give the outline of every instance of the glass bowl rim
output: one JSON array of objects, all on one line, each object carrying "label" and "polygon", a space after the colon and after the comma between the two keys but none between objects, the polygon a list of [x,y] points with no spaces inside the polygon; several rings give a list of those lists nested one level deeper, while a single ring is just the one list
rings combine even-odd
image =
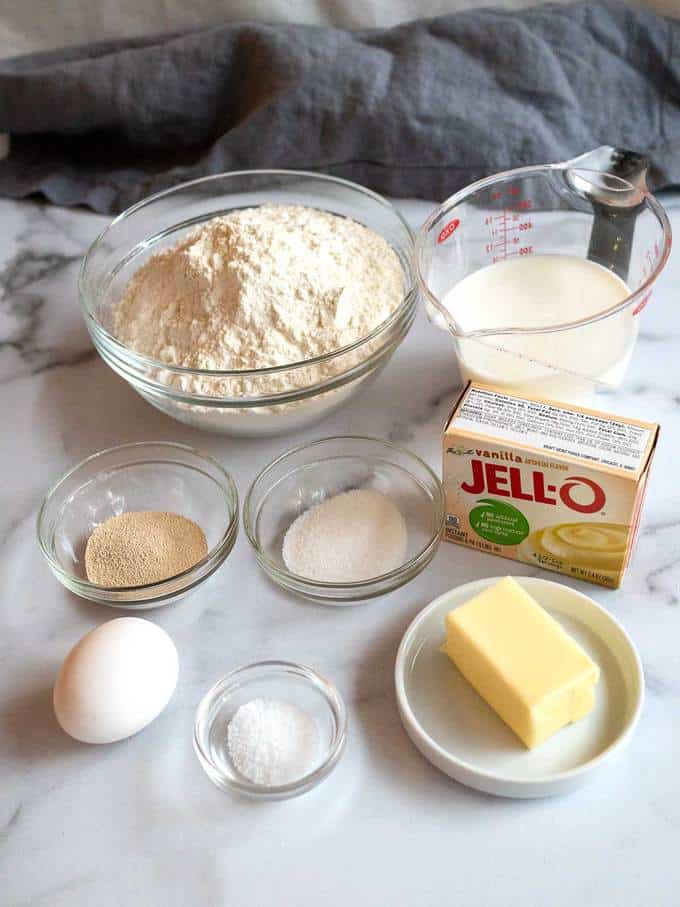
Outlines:
[{"label": "glass bowl rim", "polygon": [[[100,342],[106,342],[120,355],[138,365],[170,372],[182,376],[226,378],[251,378],[283,373],[327,362],[358,349],[364,344],[376,339],[388,330],[411,306],[417,298],[418,286],[415,265],[415,234],[401,213],[387,198],[357,183],[339,177],[302,170],[274,169],[260,169],[228,171],[183,182],[143,198],[119,214],[101,231],[88,248],[81,263],[77,283],[80,306],[87,323],[100,338]],[[401,300],[394,310],[368,334],[349,344],[318,356],[292,363],[262,368],[235,370],[203,369],[175,365],[150,358],[123,344],[104,327],[91,309],[89,296],[84,287],[86,274],[92,258],[111,230],[143,208],[169,195],[212,181],[251,176],[275,176],[302,177],[320,182],[333,183],[351,192],[369,197],[395,217],[405,231],[408,246],[406,259],[397,256],[406,280]]]},{"label": "glass bowl rim", "polygon": [[[388,584],[415,568],[441,536],[444,526],[446,511],[443,484],[432,468],[420,457],[409,449],[380,438],[360,435],[336,435],[322,438],[298,445],[284,452],[268,463],[255,477],[251,483],[243,502],[243,523],[247,538],[266,572],[274,575],[292,579],[295,583],[312,594],[318,589],[321,596],[331,591],[346,592],[368,590],[377,585]],[[392,570],[374,577],[354,582],[333,582],[314,580],[294,573],[274,562],[262,549],[250,519],[250,504],[256,485],[268,472],[287,458],[325,443],[348,441],[370,442],[405,455],[419,465],[432,480],[437,493],[433,503],[439,528],[432,533],[423,547],[406,561]],[[409,470],[403,469],[421,488],[422,484]],[[384,461],[396,465],[384,456]]]},{"label": "glass bowl rim", "polygon": [[[193,740],[195,750],[201,763],[210,767],[223,781],[227,786],[242,793],[270,797],[290,795],[303,788],[310,789],[326,777],[338,762],[342,755],[346,744],[348,719],[346,705],[336,686],[318,671],[304,664],[282,659],[273,659],[254,662],[233,669],[216,681],[201,698],[196,710]],[[293,674],[320,693],[326,706],[333,715],[336,727],[330,744],[321,762],[311,771],[296,780],[279,785],[260,785],[238,776],[231,777],[219,768],[204,747],[201,738],[201,732],[205,729],[209,734],[208,714],[217,697],[223,693],[240,677],[263,671],[270,676],[280,674]]]},{"label": "glass bowl rim", "polygon": [[[111,446],[89,455],[66,471],[47,491],[40,506],[36,520],[36,531],[41,552],[54,572],[74,585],[86,596],[101,602],[101,596],[114,595],[114,601],[105,600],[108,605],[123,600],[126,594],[148,591],[150,597],[133,601],[138,605],[164,598],[163,586],[185,579],[187,584],[172,591],[173,596],[180,594],[192,585],[192,576],[213,562],[218,562],[222,553],[228,547],[238,529],[239,509],[238,491],[233,479],[216,458],[188,445],[169,441],[140,441]],[[54,557],[48,547],[43,529],[46,510],[63,484],[91,462],[115,452],[149,447],[157,446],[189,453],[210,464],[217,469],[221,479],[221,486],[230,505],[229,521],[219,540],[201,560],[177,574],[159,581],[132,586],[107,586],[94,583],[77,576],[64,568]],[[187,464],[177,462],[175,464],[188,469]],[[200,580],[212,574],[212,570]],[[133,463],[144,462],[142,458]],[[134,465],[129,462],[123,466]]]}]

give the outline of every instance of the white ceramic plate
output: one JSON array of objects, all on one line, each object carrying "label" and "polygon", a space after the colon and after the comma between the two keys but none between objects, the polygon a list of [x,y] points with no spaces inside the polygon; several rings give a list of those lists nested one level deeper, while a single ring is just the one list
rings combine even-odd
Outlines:
[{"label": "white ceramic plate", "polygon": [[403,637],[396,659],[395,678],[398,705],[403,725],[414,744],[429,761],[446,774],[469,787],[500,796],[526,798],[555,795],[579,787],[629,741],[642,709],[644,683],[641,663],[633,643],[619,623],[589,597],[562,584],[538,578],[514,577],[585,649],[601,669],[594,709],[587,717],[563,729],[535,750],[528,750],[459,673],[448,657],[438,650],[445,637],[444,624],[446,613],[502,578],[498,577],[471,582],[439,596],[414,619]]}]

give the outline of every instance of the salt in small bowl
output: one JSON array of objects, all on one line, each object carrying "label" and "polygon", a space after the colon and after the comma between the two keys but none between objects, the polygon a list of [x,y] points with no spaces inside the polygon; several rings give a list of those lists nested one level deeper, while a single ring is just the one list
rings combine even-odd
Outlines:
[{"label": "salt in small bowl", "polygon": [[[312,789],[328,776],[337,764],[344,750],[347,731],[347,716],[344,702],[333,684],[309,667],[286,661],[263,661],[234,670],[221,679],[205,694],[197,709],[194,733],[194,749],[201,764],[211,781],[224,791],[234,791],[254,798],[275,800],[295,797]],[[316,724],[319,736],[318,757],[311,770],[298,779],[285,784],[268,786],[254,783],[240,773],[233,764],[227,745],[228,726],[237,710],[243,705],[257,698],[282,700],[296,706],[310,715]]]}]

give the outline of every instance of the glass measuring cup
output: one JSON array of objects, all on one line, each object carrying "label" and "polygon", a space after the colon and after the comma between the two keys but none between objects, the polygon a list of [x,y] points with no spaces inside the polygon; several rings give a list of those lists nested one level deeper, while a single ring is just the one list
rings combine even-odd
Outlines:
[{"label": "glass measuring cup", "polygon": [[[506,389],[588,406],[597,388],[616,387],[622,382],[638,333],[640,313],[650,298],[652,287],[668,259],[671,245],[671,230],[667,214],[646,186],[647,159],[633,152],[605,146],[566,162],[515,169],[485,178],[453,195],[432,213],[421,229],[416,244],[416,273],[432,321],[452,334],[463,380],[470,379]],[[503,263],[508,279],[513,268],[514,279],[529,279],[537,264],[554,272],[568,264],[582,270],[573,294],[552,298],[548,292],[529,308],[517,306],[517,294],[504,293],[501,278],[493,299],[481,292],[475,296],[451,293],[464,279],[489,266]],[[597,289],[602,280],[619,282],[615,301],[598,309]],[[583,273],[583,259],[605,268],[609,275],[594,267]]]}]

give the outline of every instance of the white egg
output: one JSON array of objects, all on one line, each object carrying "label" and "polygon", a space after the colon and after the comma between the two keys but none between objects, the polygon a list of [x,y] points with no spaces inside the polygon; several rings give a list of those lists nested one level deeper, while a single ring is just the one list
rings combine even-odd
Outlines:
[{"label": "white egg", "polygon": [[173,641],[163,629],[150,621],[134,617],[112,619],[83,636],[66,657],[55,683],[53,699],[56,718],[63,729],[75,739],[89,743],[109,743],[127,738],[144,728],[161,713],[173,695],[178,680],[178,655]]}]

